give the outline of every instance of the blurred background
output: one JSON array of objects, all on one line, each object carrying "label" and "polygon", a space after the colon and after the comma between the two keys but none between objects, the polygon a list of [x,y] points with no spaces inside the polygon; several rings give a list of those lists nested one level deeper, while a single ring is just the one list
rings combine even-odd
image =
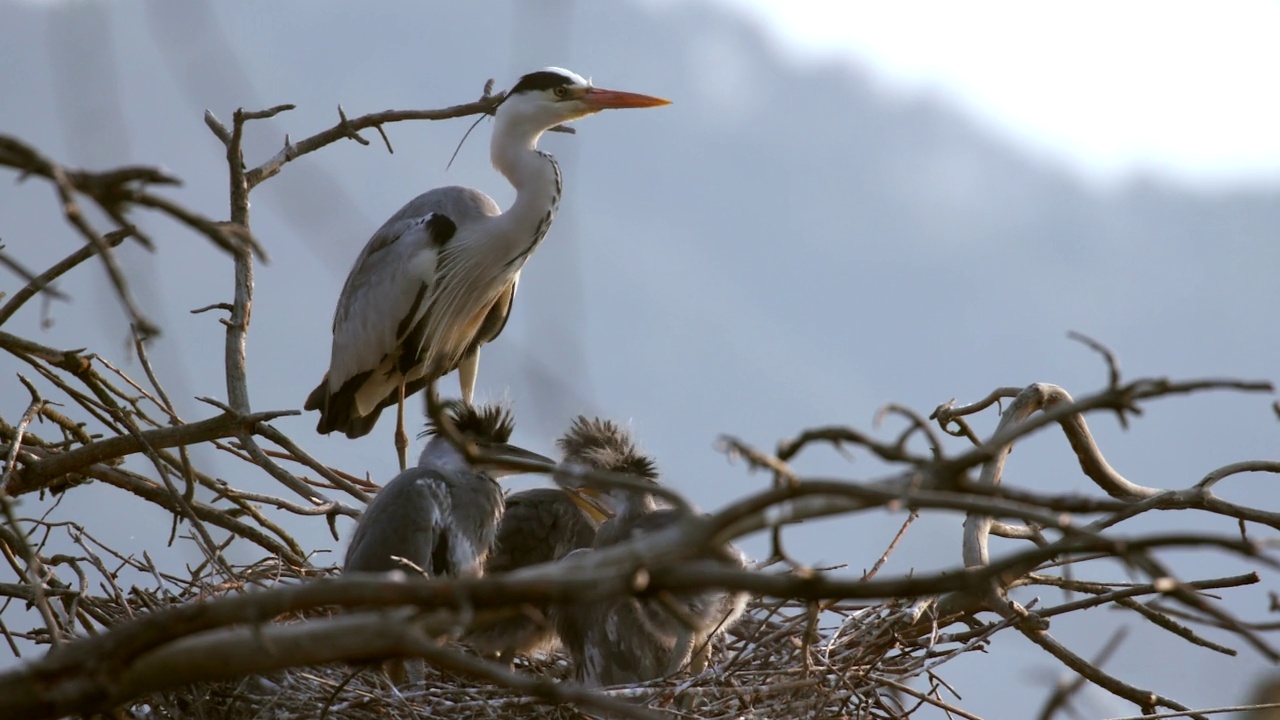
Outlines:
[{"label": "blurred background", "polygon": [[[879,406],[894,401],[927,413],[950,398],[971,402],[998,386],[1056,382],[1078,396],[1104,386],[1107,372],[1097,356],[1065,336],[1076,329],[1110,345],[1128,376],[1279,378],[1280,104],[1273,73],[1280,64],[1280,1],[1029,4],[1011,1],[835,3],[812,0],[679,0],[306,3],[229,1],[54,2],[0,1],[0,127],[70,166],[160,165],[186,181],[168,195],[214,218],[228,215],[224,152],[200,116],[294,102],[298,109],[250,127],[246,157],[254,165],[294,140],[333,125],[340,102],[349,113],[440,107],[476,99],[488,77],[505,89],[522,73],[550,64],[568,67],[607,87],[670,97],[670,108],[595,116],[541,142],[563,164],[566,196],[548,240],[528,262],[507,331],[484,351],[477,396],[508,399],[517,411],[517,441],[544,454],[577,412],[627,420],[674,485],[708,510],[770,482],[713,450],[725,432],[765,447],[819,423],[869,428]],[[252,228],[272,258],[259,268],[249,345],[253,409],[299,408],[328,365],[332,308],[351,263],[375,227],[417,193],[442,184],[474,185],[506,205],[514,193],[488,163],[488,123],[481,123],[448,172],[444,167],[471,120],[388,125],[395,152],[345,141],[294,163],[254,192]],[[141,306],[164,329],[150,357],[187,420],[215,414],[194,396],[224,398],[222,325],[187,311],[231,298],[231,261],[203,239],[144,214],[133,216],[159,243],[154,255],[129,242],[120,251]],[[1204,395],[1153,402],[1127,433],[1109,416],[1091,419],[1101,447],[1119,471],[1143,485],[1185,488],[1222,463],[1276,456],[1278,426],[1268,397]],[[1087,658],[1123,623],[1135,630],[1106,668],[1127,681],[1198,707],[1242,703],[1268,662],[1233,636],[1208,635],[1242,649],[1235,659],[1190,646],[1130,616],[1099,611],[1053,621],[1052,633]],[[88,262],[59,283],[71,302],[31,303],[4,328],[57,348],[87,347],[140,374],[120,309],[98,264]],[[1018,636],[1005,635],[991,649],[942,668],[964,708],[990,718],[1031,717],[1066,669]],[[112,489],[90,486],[67,493],[55,515],[80,521],[107,544],[174,563],[199,562],[193,547],[164,548],[169,517]],[[47,183],[5,181],[0,192],[0,235],[10,254],[38,272],[79,246]],[[801,559],[859,574],[878,558],[904,516],[884,511],[795,528],[787,547]],[[311,413],[274,423],[326,463],[383,481],[395,474],[391,419],[362,440],[316,436]],[[1048,431],[1017,447],[1004,481],[1041,492],[1091,491],[1063,438]],[[917,522],[881,573],[934,570],[959,564],[960,515],[942,515]],[[803,473],[870,480],[886,468],[819,449],[796,462]],[[1274,510],[1280,497],[1274,478],[1242,475],[1223,484],[1225,497]],[[241,488],[273,492],[278,486],[208,448],[194,460]],[[1247,570],[1214,553],[1165,555],[1187,580]],[[29,402],[11,357],[0,357],[0,414],[16,419]],[[1266,622],[1274,574],[1257,587],[1228,591],[1230,609]],[[1082,718],[1133,714],[1133,707],[1089,687],[1079,700]],[[305,547],[340,550],[321,522],[283,518]],[[1133,523],[1124,530],[1234,528],[1180,514]],[[743,542],[757,558],[768,552],[763,537]],[[22,514],[39,515],[47,506],[25,497]],[[16,291],[21,281],[4,273],[0,289]]]}]

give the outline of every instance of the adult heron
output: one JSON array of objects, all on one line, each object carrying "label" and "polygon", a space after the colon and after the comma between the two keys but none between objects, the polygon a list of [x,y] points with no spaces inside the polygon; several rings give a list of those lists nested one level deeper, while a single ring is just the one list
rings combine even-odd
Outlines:
[{"label": "adult heron", "polygon": [[403,400],[434,379],[458,369],[462,400],[472,402],[481,346],[495,339],[506,325],[524,262],[542,241],[555,217],[562,191],[561,171],[553,156],[536,148],[540,136],[551,128],[606,109],[654,107],[669,104],[667,100],[639,94],[600,89],[572,71],[550,67],[521,77],[498,106],[491,144],[491,163],[517,189],[514,203],[503,213],[489,196],[475,189],[453,186],[434,189],[410,201],[377,230],[357,258],[340,295],[334,317],[331,361],[327,374],[306,400],[305,409],[321,411],[317,431],[325,435],[336,430],[356,439],[371,431],[383,408],[398,404],[396,446],[403,471],[408,443],[403,421]]},{"label": "adult heron", "polygon": [[[431,436],[420,456],[418,465],[397,475],[376,494],[363,513],[353,533],[344,559],[343,574],[417,569],[431,577],[480,575],[504,513],[503,492],[495,480],[515,473],[502,464],[507,460],[552,462],[545,457],[507,443],[514,428],[510,411],[498,405],[475,406],[453,402],[446,412],[461,435],[475,444],[483,459],[475,464],[430,422],[425,434]],[[394,661],[384,666],[394,683],[404,680],[405,665]],[[420,663],[410,668],[414,680],[420,679]]]},{"label": "adult heron", "polygon": [[[640,682],[668,675],[687,667],[699,672],[705,666],[712,640],[733,624],[744,610],[746,595],[716,590],[668,593],[665,597],[620,597],[597,602],[558,606],[554,611],[556,631],[570,655],[577,680],[592,687]],[[638,450],[628,430],[611,421],[578,417],[558,444],[564,455],[564,462],[629,474],[641,482],[656,485],[659,478],[654,460]],[[653,493],[641,487],[611,487],[603,493],[584,489],[615,515],[598,529],[592,548],[602,548],[666,528],[682,520],[684,512],[661,506]],[[745,558],[731,544],[695,558],[694,562],[745,567]],[[591,551],[577,550],[571,556]]]}]

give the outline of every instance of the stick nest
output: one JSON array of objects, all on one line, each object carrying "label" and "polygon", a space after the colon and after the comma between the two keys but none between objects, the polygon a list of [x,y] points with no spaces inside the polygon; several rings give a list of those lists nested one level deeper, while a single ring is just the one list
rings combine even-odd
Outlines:
[{"label": "stick nest", "polygon": [[[945,704],[939,696],[947,687],[931,673],[934,668],[964,652],[980,648],[999,625],[980,625],[972,634],[903,638],[894,632],[913,611],[899,602],[871,606],[839,604],[820,609],[800,602],[756,600],[716,649],[707,671],[601,691],[664,714],[705,719],[830,717],[895,718],[908,716],[919,703]],[[145,718],[269,718],[273,720],[313,720],[322,716],[355,720],[424,717],[566,720],[598,716],[569,705],[559,705],[494,684],[480,682],[427,665],[424,683],[395,693],[375,665],[367,666],[352,678],[355,666],[336,663],[217,683],[200,683],[175,691],[157,694],[130,707],[135,716]],[[516,661],[515,670],[559,682],[572,676],[567,656],[557,652]],[[921,691],[913,680],[925,676],[929,689]],[[305,621],[298,617],[278,619],[281,623]]]}]

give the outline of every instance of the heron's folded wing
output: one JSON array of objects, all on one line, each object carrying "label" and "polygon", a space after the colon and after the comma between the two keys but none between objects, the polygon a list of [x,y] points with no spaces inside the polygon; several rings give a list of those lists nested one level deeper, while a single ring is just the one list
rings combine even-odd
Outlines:
[{"label": "heron's folded wing", "polygon": [[344,563],[344,572],[377,572],[406,568],[391,558],[395,556],[408,560],[427,572],[435,574],[436,557],[440,551],[446,523],[451,511],[449,493],[439,474],[426,468],[410,468],[389,481],[368,505],[359,521],[350,541]]},{"label": "heron's folded wing", "polygon": [[440,213],[430,213],[421,217],[393,219],[375,233],[358,259],[344,286],[335,314],[332,357],[328,384],[331,390],[339,388],[349,379],[361,373],[377,369],[396,349],[403,338],[426,311],[430,289],[436,274],[439,249],[452,235],[454,223]]}]

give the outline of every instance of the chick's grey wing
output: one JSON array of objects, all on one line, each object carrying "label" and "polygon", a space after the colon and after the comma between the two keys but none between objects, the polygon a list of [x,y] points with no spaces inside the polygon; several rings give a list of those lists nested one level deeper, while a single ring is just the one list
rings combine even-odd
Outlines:
[{"label": "chick's grey wing", "polygon": [[613,601],[603,615],[598,632],[602,646],[595,651],[604,661],[599,676],[604,685],[630,684],[654,679],[664,675],[679,630],[679,626],[673,627],[666,616],[659,617],[660,622],[656,623],[645,602],[632,598]]},{"label": "chick's grey wing", "polygon": [[[718,626],[735,622],[745,607],[746,595],[714,589],[693,591],[681,591],[671,594],[683,618],[674,617],[665,604],[654,599],[636,600],[635,609],[654,633],[672,636],[678,635],[686,620],[694,624],[696,630],[710,630]],[[661,509],[638,516],[615,518],[602,525],[596,539],[596,547],[623,542],[646,534],[663,530],[681,521],[682,516],[679,510]],[[709,553],[692,561],[692,568],[705,567],[713,569],[727,565],[736,569],[746,568],[745,556],[736,547],[727,544],[717,553]]]},{"label": "chick's grey wing", "polygon": [[488,572],[508,571],[558,559],[573,549],[590,546],[595,531],[586,515],[572,503],[564,491],[556,488],[537,488],[509,495],[493,552],[486,567]]},{"label": "chick's grey wing", "polygon": [[391,557],[403,557],[433,575],[439,574],[440,556],[446,548],[442,542],[451,503],[447,488],[441,476],[432,470],[412,467],[391,480],[372,500],[362,515],[352,536],[344,562],[344,572],[379,572],[406,568]]},{"label": "chick's grey wing", "polygon": [[626,541],[645,533],[658,531],[680,521],[681,515],[677,510],[662,509],[639,515],[617,516],[602,523],[595,537],[594,546],[600,548]]},{"label": "chick's grey wing", "polygon": [[[589,686],[598,686],[602,684],[600,677],[605,661],[602,651],[604,644],[604,627],[614,601],[613,597],[597,601],[589,602],[569,602],[552,604],[549,609],[549,616],[561,644],[569,655],[576,679]],[[589,547],[570,552],[561,562],[593,552]]]},{"label": "chick's grey wing", "polygon": [[450,565],[449,574],[460,575],[482,574],[486,560],[494,544],[499,524],[503,517],[505,505],[501,489],[495,481],[484,474],[469,478],[447,478],[452,503],[447,532],[449,546],[447,555]]}]

